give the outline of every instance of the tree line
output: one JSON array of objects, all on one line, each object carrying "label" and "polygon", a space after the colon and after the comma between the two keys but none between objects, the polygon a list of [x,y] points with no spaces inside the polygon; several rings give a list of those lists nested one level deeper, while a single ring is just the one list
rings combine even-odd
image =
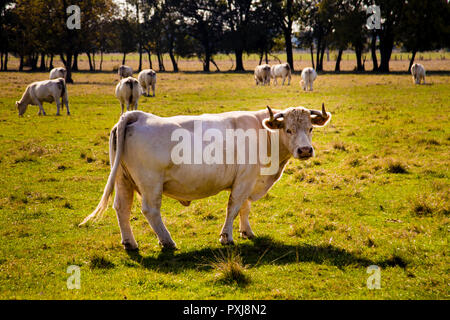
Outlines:
[{"label": "tree line", "polygon": [[[447,0],[126,0],[123,4],[112,0],[0,0],[0,70],[6,71],[8,67],[8,56],[12,54],[20,59],[19,70],[29,67],[33,70],[45,70],[53,67],[53,58],[59,57],[67,69],[67,81],[72,82],[71,72],[78,70],[78,56],[87,55],[90,71],[102,70],[104,52],[122,52],[124,65],[128,53],[137,51],[139,55],[139,72],[146,54],[151,68],[153,68],[152,56],[156,56],[159,71],[165,71],[163,55],[168,53],[174,72],[179,71],[178,59],[197,57],[202,63],[204,71],[209,72],[212,66],[219,69],[213,57],[220,52],[234,55],[234,71],[244,71],[243,55],[253,53],[259,54],[259,63],[267,61],[271,52],[285,50],[288,64],[294,69],[293,49],[297,48],[310,50],[311,64],[317,71],[322,71],[325,50],[329,49],[338,51],[335,71],[339,71],[343,51],[350,49],[356,52],[356,71],[364,71],[364,53],[370,51],[374,72],[389,72],[389,63],[393,49],[396,45],[411,53],[410,68],[417,52],[448,48],[450,36],[450,5]],[[66,24],[69,15],[65,9],[71,5],[78,5],[81,11],[81,29],[69,29]],[[367,20],[371,15],[366,8],[375,4],[381,9],[379,28],[372,29],[366,28]],[[97,62],[96,55],[101,57],[98,66]],[[378,62],[377,51],[380,57]]]}]

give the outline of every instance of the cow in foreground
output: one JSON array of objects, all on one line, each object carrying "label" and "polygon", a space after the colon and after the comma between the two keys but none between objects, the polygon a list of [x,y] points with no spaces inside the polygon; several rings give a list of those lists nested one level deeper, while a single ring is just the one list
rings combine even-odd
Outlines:
[{"label": "cow in foreground", "polygon": [[151,69],[145,69],[140,72],[138,76],[138,80],[145,92],[144,95],[149,96],[150,88],[151,87],[152,88],[153,98],[155,95],[156,75],[155,71]]},{"label": "cow in foreground", "polygon": [[25,112],[28,105],[35,105],[39,106],[39,110],[38,115],[46,115],[46,114],[43,108],[43,102],[56,102],[57,107],[57,111],[56,115],[60,115],[60,107],[65,105],[67,110],[67,115],[70,115],[68,100],[68,96],[66,84],[64,78],[59,78],[57,79],[40,81],[31,83],[26,89],[19,102],[17,100],[15,104],[18,109],[19,116],[22,116]]},{"label": "cow in foreground", "polygon": [[415,63],[411,68],[411,73],[413,77],[413,80],[415,84],[421,84],[422,78],[423,80],[423,84],[425,84],[425,69],[423,65],[421,64]]},{"label": "cow in foreground", "polygon": [[261,84],[264,85],[270,85],[270,77],[271,69],[270,65],[266,64],[261,65],[257,66],[256,67],[254,71],[254,76],[256,84],[257,85]]},{"label": "cow in foreground", "polygon": [[50,79],[54,79],[61,78],[66,79],[66,75],[67,73],[66,69],[62,67],[57,67],[59,68],[53,68],[50,72],[49,80]]},{"label": "cow in foreground", "polygon": [[[288,161],[291,157],[304,160],[314,156],[314,151],[311,140],[313,127],[325,126],[331,117],[322,104],[322,111],[311,110],[301,107],[290,108],[274,112],[270,109],[257,111],[241,111],[195,116],[177,116],[165,118],[139,111],[126,112],[110,132],[109,151],[111,171],[101,199],[96,209],[80,223],[80,227],[91,220],[100,218],[107,208],[109,199],[115,187],[114,207],[116,211],[124,249],[137,249],[138,245],[133,235],[130,224],[131,209],[135,191],[142,197],[142,212],[157,235],[160,245],[167,248],[175,248],[176,245],[162,220],[160,211],[163,194],[177,200],[186,207],[193,200],[205,198],[216,194],[224,190],[230,190],[225,222],[220,233],[220,243],[225,244],[233,244],[233,220],[240,214],[240,235],[245,238],[255,237],[248,220],[252,202],[262,198],[281,176]],[[171,153],[178,142],[173,140],[173,131],[181,128],[188,131],[187,141],[195,143],[195,128],[199,122],[204,131],[209,128],[224,135],[226,130],[261,130],[268,135],[257,137],[270,149],[270,145],[279,142],[279,148],[276,173],[262,175],[263,164],[260,160],[255,164],[237,164],[237,162],[224,164],[213,163],[205,164],[176,164]],[[223,143],[225,153],[229,151]],[[199,145],[204,152],[206,146]],[[234,153],[238,144],[234,144]]]},{"label": "cow in foreground", "polygon": [[133,71],[131,67],[125,65],[121,65],[118,69],[118,74],[120,79],[127,78],[127,77],[131,77],[133,75]]},{"label": "cow in foreground", "polygon": [[131,110],[137,110],[139,97],[141,96],[142,92],[142,88],[139,83],[139,81],[132,77],[128,77],[119,81],[117,85],[115,90],[115,94],[121,105],[121,112],[123,115],[124,109],[125,104],[128,112],[131,105]]},{"label": "cow in foreground", "polygon": [[302,81],[301,79],[300,84],[303,90],[306,91],[309,87],[309,91],[313,91],[313,84],[314,80],[317,78],[317,73],[313,68],[309,67],[303,69],[301,75]]},{"label": "cow in foreground", "polygon": [[271,76],[274,80],[274,85],[277,85],[277,78],[280,77],[282,78],[282,85],[284,85],[286,77],[287,79],[288,77],[288,85],[290,85],[291,77],[291,69],[289,64],[287,63],[282,63],[284,64],[279,64],[271,66]]}]

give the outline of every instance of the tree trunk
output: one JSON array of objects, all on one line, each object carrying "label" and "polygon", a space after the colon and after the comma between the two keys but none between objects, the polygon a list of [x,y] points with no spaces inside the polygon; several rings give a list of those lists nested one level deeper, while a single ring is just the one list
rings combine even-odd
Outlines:
[{"label": "tree trunk", "polygon": [[54,55],[52,54],[50,55],[50,59],[49,68],[50,70],[54,68],[53,63],[53,59]]},{"label": "tree trunk", "polygon": [[179,71],[178,67],[177,62],[173,53],[173,51],[171,48],[169,51],[169,55],[173,66],[173,70],[174,72],[178,72]]},{"label": "tree trunk", "polygon": [[86,54],[88,58],[89,65],[89,69],[92,73],[93,70],[93,67],[91,59],[91,56],[89,52],[87,50]]},{"label": "tree trunk", "polygon": [[284,33],[285,43],[286,49],[287,63],[288,63],[290,67],[292,72],[294,71],[293,50],[292,47],[292,39],[291,41],[292,30],[291,28],[287,28]]},{"label": "tree trunk", "polygon": [[161,54],[162,53],[157,52],[158,63],[159,67],[159,71],[161,72],[165,72],[165,66],[164,68],[163,58]]},{"label": "tree trunk", "polygon": [[356,71],[361,72],[359,71],[364,71],[364,68],[362,62],[362,47],[361,45],[357,45],[356,47],[355,45],[355,51],[357,63]]},{"label": "tree trunk", "polygon": [[311,60],[312,68],[315,69],[314,58],[313,48],[313,44],[311,44],[310,49]]},{"label": "tree trunk", "polygon": [[210,70],[210,62],[211,56],[208,50],[207,52],[206,50],[205,54],[205,58],[203,62],[203,71],[205,72],[209,72]]},{"label": "tree trunk", "polygon": [[125,65],[126,59],[126,52],[123,53],[122,65]]},{"label": "tree trunk", "polygon": [[20,56],[19,71],[23,71],[24,63],[24,57],[25,56],[21,55]]},{"label": "tree trunk", "polygon": [[72,71],[78,71],[78,53],[75,53],[73,57],[73,60]]},{"label": "tree trunk", "polygon": [[342,57],[343,49],[339,49],[338,54],[336,61],[335,68],[335,72],[340,72],[340,64]]},{"label": "tree trunk", "polygon": [[376,72],[378,71],[378,64],[376,52],[376,41],[377,35],[375,29],[372,34],[371,45],[371,54],[373,66],[372,72]]},{"label": "tree trunk", "polygon": [[139,44],[139,61],[138,72],[142,71],[142,48],[140,42]]},{"label": "tree trunk", "polygon": [[384,72],[389,72],[389,63],[392,52],[394,40],[392,35],[387,35],[380,38],[380,51],[381,59],[379,69],[379,71]]},{"label": "tree trunk", "polygon": [[323,60],[325,52],[326,47],[327,46],[323,45],[321,50],[320,57],[320,71],[323,71]]},{"label": "tree trunk", "polygon": [[101,49],[100,54],[101,52],[100,66],[99,67],[100,71],[102,71],[103,59],[103,49]]},{"label": "tree trunk", "polygon": [[3,71],[3,64],[4,64],[3,60],[4,54],[2,50],[0,53],[0,71]]},{"label": "tree trunk", "polygon": [[153,69],[152,65],[151,54],[150,50],[146,50],[148,55],[149,67],[151,69]]},{"label": "tree trunk", "polygon": [[63,62],[65,66],[67,72],[66,75],[66,83],[72,83],[74,82],[72,78],[72,59],[73,55],[71,52],[67,52],[66,54],[67,58],[65,59],[63,54],[60,55],[61,59]]},{"label": "tree trunk", "polygon": [[261,65],[264,55],[264,51],[261,51],[260,55],[259,64],[257,65]]},{"label": "tree trunk", "polygon": [[235,50],[236,64],[235,71],[240,72],[245,71],[243,64],[243,50],[241,49],[237,49]]},{"label": "tree trunk", "polygon": [[320,66],[320,57],[321,45],[321,41],[320,36],[317,41],[316,56],[316,71],[322,71],[321,67]]},{"label": "tree trunk", "polygon": [[44,71],[46,70],[45,59],[45,55],[46,57],[45,53],[41,53],[41,58],[40,69],[39,67],[40,71]]},{"label": "tree trunk", "polygon": [[412,66],[414,62],[415,57],[417,52],[415,49],[412,53],[412,56],[409,64],[408,71],[410,74]]}]

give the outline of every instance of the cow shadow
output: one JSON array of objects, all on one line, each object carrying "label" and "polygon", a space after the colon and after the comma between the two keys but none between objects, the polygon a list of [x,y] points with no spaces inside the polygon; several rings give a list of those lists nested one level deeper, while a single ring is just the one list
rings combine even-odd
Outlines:
[{"label": "cow shadow", "polygon": [[368,259],[364,258],[340,248],[331,245],[285,244],[266,236],[262,236],[246,242],[233,246],[228,246],[220,248],[205,248],[184,252],[179,252],[179,250],[163,250],[156,256],[142,256],[139,251],[127,251],[129,258],[145,268],[170,273],[177,273],[188,269],[207,270],[212,268],[210,263],[217,261],[218,257],[226,256],[231,252],[239,253],[245,266],[254,267],[265,265],[281,265],[305,262],[312,262],[318,264],[332,265],[341,268],[351,265],[367,267],[376,263]]}]

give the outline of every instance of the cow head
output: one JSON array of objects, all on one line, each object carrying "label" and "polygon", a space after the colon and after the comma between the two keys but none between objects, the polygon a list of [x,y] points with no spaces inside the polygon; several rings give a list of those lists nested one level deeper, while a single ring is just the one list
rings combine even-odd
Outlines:
[{"label": "cow head", "polygon": [[309,110],[302,107],[289,108],[274,115],[270,107],[268,105],[269,115],[270,117],[263,120],[263,126],[269,130],[279,130],[280,140],[281,142],[296,159],[307,159],[314,156],[314,149],[312,145],[312,133],[313,127],[321,127],[326,125],[331,118],[331,113],[325,111],[324,103],[322,105],[322,111],[314,110]]},{"label": "cow head", "polygon": [[19,117],[20,116],[22,116],[25,112],[27,108],[27,104],[24,102],[17,101],[16,100],[15,105],[18,110]]}]

